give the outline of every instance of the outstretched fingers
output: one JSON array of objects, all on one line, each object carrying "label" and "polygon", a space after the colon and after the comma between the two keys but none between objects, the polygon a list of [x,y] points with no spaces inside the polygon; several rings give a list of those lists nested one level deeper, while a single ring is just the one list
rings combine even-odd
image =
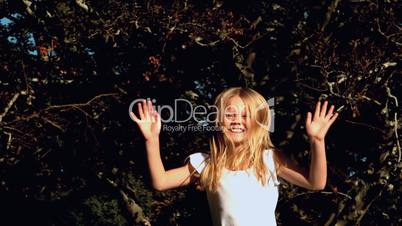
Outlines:
[{"label": "outstretched fingers", "polygon": [[324,101],[324,102],[321,109],[320,116],[321,117],[325,117],[326,115],[327,108],[328,102],[329,101]]},{"label": "outstretched fingers", "polygon": [[153,117],[155,121],[155,122],[159,124],[161,121],[160,117],[157,111],[154,110],[153,113]]},{"label": "outstretched fingers", "polygon": [[335,113],[329,120],[329,125],[333,125],[331,124],[335,121],[339,114],[337,113]]},{"label": "outstretched fingers", "polygon": [[140,116],[136,116],[134,112],[129,113],[132,120],[137,123],[140,127],[143,126],[156,126],[156,128],[159,128],[161,124],[161,120],[160,116],[157,111],[154,107],[151,100],[147,99],[149,100],[142,100],[141,102],[137,103],[138,109],[138,115]]},{"label": "outstretched fingers", "polygon": [[305,127],[307,128],[311,125],[312,119],[312,114],[313,113],[309,112],[308,111],[305,123]]},{"label": "outstretched fingers", "polygon": [[320,114],[320,109],[321,103],[319,100],[316,105],[315,111],[314,115],[313,120],[317,120],[319,118]]},{"label": "outstretched fingers", "polygon": [[152,102],[149,100],[143,100],[137,104],[139,116],[140,117],[135,116],[135,114],[134,113],[130,113],[134,121],[141,122],[149,120],[153,122],[154,122],[153,118],[154,114],[154,111],[152,106]]},{"label": "outstretched fingers", "polygon": [[325,119],[328,120],[334,115],[333,113],[334,109],[334,105],[330,105],[332,106],[330,107],[328,112],[325,116]]},{"label": "outstretched fingers", "polygon": [[147,100],[143,100],[142,106],[146,121],[147,120],[148,120],[150,119],[149,110],[147,102]]},{"label": "outstretched fingers", "polygon": [[143,102],[137,104],[138,108],[139,116],[142,121],[145,117],[144,111],[142,105]]},{"label": "outstretched fingers", "polygon": [[130,112],[130,115],[134,122],[138,123],[140,120],[133,112]]},{"label": "outstretched fingers", "polygon": [[148,100],[148,104],[149,116],[151,120],[152,123],[156,122],[157,118],[157,116],[156,118],[157,113],[154,109],[154,107],[152,105],[152,101],[150,100]]}]

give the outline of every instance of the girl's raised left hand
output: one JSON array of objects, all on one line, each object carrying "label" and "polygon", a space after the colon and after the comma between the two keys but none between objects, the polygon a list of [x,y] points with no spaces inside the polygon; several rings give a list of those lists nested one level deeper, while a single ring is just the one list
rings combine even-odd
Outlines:
[{"label": "girl's raised left hand", "polygon": [[306,125],[306,130],[308,137],[309,135],[310,140],[316,140],[320,141],[324,140],[326,134],[332,124],[336,119],[338,117],[338,113],[333,113],[334,109],[334,105],[331,105],[331,106],[328,112],[327,111],[327,107],[328,103],[326,100],[321,107],[321,103],[322,102],[318,101],[315,110],[313,118],[311,112],[307,112]]},{"label": "girl's raised left hand", "polygon": [[137,106],[138,106],[139,118],[132,112],[130,112],[130,115],[133,121],[136,122],[140,129],[144,137],[147,141],[159,138],[159,134],[161,129],[161,121],[160,117],[158,113],[153,107],[152,102],[149,100],[142,100],[144,101],[138,103]]}]

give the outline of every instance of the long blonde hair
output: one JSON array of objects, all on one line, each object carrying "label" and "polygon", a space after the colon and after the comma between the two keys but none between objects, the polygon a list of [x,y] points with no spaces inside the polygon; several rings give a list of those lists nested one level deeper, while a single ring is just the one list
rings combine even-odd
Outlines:
[{"label": "long blonde hair", "polygon": [[[207,165],[201,174],[200,181],[201,188],[213,191],[217,189],[219,180],[224,167],[231,166],[231,168],[240,169],[245,165],[249,168],[252,168],[258,180],[265,186],[267,179],[268,171],[264,162],[264,150],[268,148],[273,150],[274,146],[271,141],[268,130],[270,124],[269,107],[267,102],[264,97],[257,92],[249,88],[235,87],[224,91],[217,96],[214,103],[217,109],[215,124],[219,130],[210,139],[210,156]],[[248,128],[248,138],[240,144],[239,148],[234,153],[234,144],[223,127],[223,122],[225,115],[224,110],[231,98],[236,96],[240,97],[245,105],[247,113],[251,119],[251,128]]]}]

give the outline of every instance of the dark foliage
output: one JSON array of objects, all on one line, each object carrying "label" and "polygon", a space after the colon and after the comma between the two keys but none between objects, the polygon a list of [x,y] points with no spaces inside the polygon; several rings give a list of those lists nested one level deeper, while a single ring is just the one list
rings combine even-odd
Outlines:
[{"label": "dark foliage", "polygon": [[[138,1],[82,0],[69,1],[31,0],[0,0],[0,88],[0,188],[2,212],[1,225],[173,225],[210,225],[206,195],[193,187],[177,189],[162,193],[153,191],[150,187],[142,138],[127,113],[130,102],[141,97],[155,98],[158,104],[173,104],[175,98],[185,98],[198,105],[211,104],[214,97],[227,86],[251,86],[269,98],[275,98],[275,132],[271,135],[277,146],[305,166],[308,161],[308,145],[303,126],[306,112],[312,109],[316,100],[325,99],[338,106],[341,116],[327,136],[328,184],[323,192],[309,192],[283,182],[277,212],[278,225],[400,225],[402,165],[401,158],[401,77],[401,4],[397,1],[240,1]],[[208,134],[204,132],[165,132],[161,134],[161,152],[166,169],[180,166],[188,154],[198,151],[208,152]],[[182,125],[198,125],[195,120]],[[179,112],[187,112],[181,106]]]}]

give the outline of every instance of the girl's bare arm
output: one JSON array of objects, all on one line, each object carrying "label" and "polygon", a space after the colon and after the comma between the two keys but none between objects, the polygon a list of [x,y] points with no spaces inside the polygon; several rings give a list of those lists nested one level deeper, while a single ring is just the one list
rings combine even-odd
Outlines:
[{"label": "girl's bare arm", "polygon": [[323,151],[317,150],[322,148],[319,147],[324,145],[324,143],[317,142],[319,143],[312,142],[315,144],[311,144],[311,161],[309,170],[301,167],[282,153],[275,151],[274,154],[275,162],[279,162],[281,166],[282,165],[277,175],[289,182],[298,186],[311,190],[321,190],[325,188],[327,174],[325,150]]},{"label": "girl's bare arm", "polygon": [[190,164],[188,163],[180,167],[166,171],[163,165],[160,154],[159,135],[161,127],[161,122],[160,117],[157,112],[153,108],[151,100],[145,101],[145,99],[142,103],[138,103],[139,118],[132,112],[130,112],[130,116],[138,125],[145,139],[148,164],[151,176],[152,184],[155,189],[161,191],[190,184],[191,174],[194,170]]},{"label": "girl's bare arm", "polygon": [[309,170],[303,169],[291,161],[284,155],[278,152],[275,152],[275,160],[283,165],[283,166],[277,175],[294,184],[312,190],[321,190],[325,188],[327,177],[327,167],[324,138],[328,130],[337,117],[339,113],[333,113],[334,108],[333,104],[327,113],[327,101],[325,101],[321,108],[321,102],[317,102],[314,116],[308,111],[306,122],[306,129],[310,142],[310,146],[311,160]]},{"label": "girl's bare arm", "polygon": [[194,168],[188,163],[180,167],[166,171],[165,170],[161,158],[159,148],[159,139],[153,140],[147,140],[146,145],[148,164],[151,176],[152,184],[155,189],[161,191],[187,185],[190,184],[191,178],[191,172],[194,172]]}]

